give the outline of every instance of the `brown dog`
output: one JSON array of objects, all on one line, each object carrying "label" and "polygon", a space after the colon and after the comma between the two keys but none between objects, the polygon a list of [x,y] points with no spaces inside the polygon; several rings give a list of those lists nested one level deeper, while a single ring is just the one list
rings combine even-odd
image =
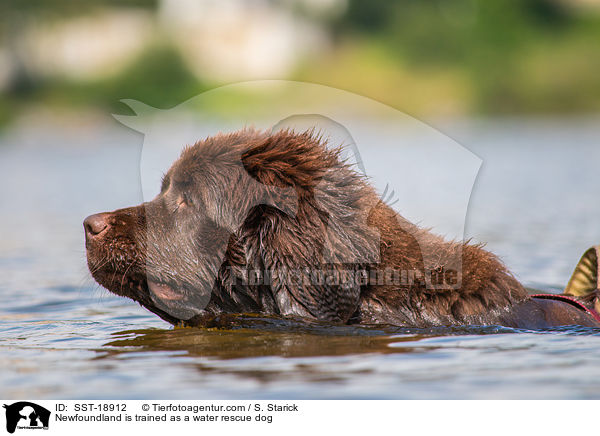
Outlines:
[{"label": "brown dog", "polygon": [[205,325],[212,316],[222,313],[260,313],[278,316],[294,316],[338,323],[382,323],[416,327],[475,324],[536,328],[569,324],[600,326],[586,307],[549,298],[533,298],[493,255],[476,245],[448,242],[406,221],[380,200],[371,186],[348,166],[340,162],[339,150],[330,150],[313,134],[284,131],[272,134],[245,130],[210,138],[185,149],[163,179],[161,193],[152,201],[135,207],[89,216],[84,223],[89,268],[96,281],[117,295],[129,297],[172,324]]}]

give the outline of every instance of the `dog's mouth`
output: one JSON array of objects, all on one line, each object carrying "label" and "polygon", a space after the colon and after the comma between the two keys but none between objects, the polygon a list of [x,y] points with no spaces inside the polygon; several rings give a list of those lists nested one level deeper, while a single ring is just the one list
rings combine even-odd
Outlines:
[{"label": "dog's mouth", "polygon": [[133,271],[134,268],[125,269],[126,272],[111,269],[106,267],[102,268],[93,268],[90,264],[90,270],[94,279],[102,286],[113,294],[123,297],[129,298],[137,302],[145,308],[158,316],[162,319],[174,325],[180,323],[183,319],[176,316],[177,311],[169,310],[171,305],[176,303],[182,298],[183,294],[174,287],[149,279],[145,273]]},{"label": "dog's mouth", "polygon": [[204,292],[200,288],[180,283],[168,283],[148,277],[146,281],[147,290],[146,294],[151,302],[153,307],[163,312],[168,314],[170,319],[182,320],[185,321],[203,313],[210,299],[210,293]]},{"label": "dog's mouth", "polygon": [[183,291],[170,286],[166,284],[148,280],[147,282],[150,293],[151,298],[157,297],[161,301],[165,301],[169,302],[182,300],[185,296]]},{"label": "dog's mouth", "polygon": [[102,286],[113,294],[132,299],[162,319],[174,325],[192,318],[202,312],[209,299],[203,297],[206,293],[200,291],[189,285],[161,279],[149,274],[144,261],[139,256],[130,258],[126,261],[117,254],[121,252],[114,249],[111,253],[106,253],[88,246],[88,265],[93,278]]},{"label": "dog's mouth", "polygon": [[[184,282],[174,270],[164,267],[162,273],[158,271],[154,275],[147,265],[145,243],[140,243],[140,238],[146,238],[145,208],[139,206],[112,212],[92,215],[84,220],[84,226],[88,266],[92,276],[101,286],[116,295],[132,299],[167,322],[175,324],[193,317],[202,311],[204,300],[200,300],[196,291],[190,283]],[[166,275],[170,278],[162,277]]]},{"label": "dog's mouth", "polygon": [[[176,298],[174,290],[166,285],[161,285],[156,282],[148,280],[143,274],[136,279],[129,278],[129,293],[128,297],[136,301],[145,308],[170,324],[176,325],[184,320],[175,316],[162,302],[164,298],[167,298],[167,288],[170,292],[168,298]],[[160,289],[162,293],[156,294],[156,289]],[[111,288],[107,288],[112,292]]]},{"label": "dog's mouth", "polygon": [[176,325],[192,317],[185,310],[179,307],[185,296],[184,292],[172,286],[152,280],[143,276],[136,280],[131,280],[129,289],[131,293],[129,297],[165,321],[171,324]]},{"label": "dog's mouth", "polygon": [[[184,320],[173,315],[173,311],[168,310],[168,304],[163,303],[163,301],[177,300],[178,294],[172,287],[149,280],[143,274],[137,277],[131,277],[127,279],[127,284],[128,288],[125,296],[130,298],[137,302],[145,308],[158,316],[165,321],[175,325]],[[110,288],[106,288],[110,291],[118,295],[123,295],[123,292],[116,293]]]}]

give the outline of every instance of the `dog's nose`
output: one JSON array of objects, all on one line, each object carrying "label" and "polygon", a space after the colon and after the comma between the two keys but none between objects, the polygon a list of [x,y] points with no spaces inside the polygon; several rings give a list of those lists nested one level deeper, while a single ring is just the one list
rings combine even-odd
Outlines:
[{"label": "dog's nose", "polygon": [[109,226],[108,219],[108,214],[104,213],[99,213],[87,217],[84,221],[84,228],[87,236],[95,236],[101,233]]}]

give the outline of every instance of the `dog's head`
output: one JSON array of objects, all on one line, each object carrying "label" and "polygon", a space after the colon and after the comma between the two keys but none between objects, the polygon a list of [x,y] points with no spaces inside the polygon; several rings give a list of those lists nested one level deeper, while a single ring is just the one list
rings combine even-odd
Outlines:
[{"label": "dog's head", "polygon": [[115,294],[131,298],[171,323],[188,320],[208,309],[241,312],[265,311],[276,314],[295,314],[345,321],[355,309],[358,298],[358,287],[340,293],[331,286],[310,286],[306,289],[292,289],[282,282],[247,285],[241,276],[243,269],[248,269],[313,268],[326,264],[363,263],[370,260],[379,249],[377,234],[366,225],[366,215],[376,199],[371,189],[352,171],[339,161],[337,150],[329,150],[310,133],[296,134],[286,131],[273,134],[245,130],[232,134],[213,137],[186,148],[164,177],[160,193],[151,201],[138,206],[90,216],[84,222],[88,263],[91,273],[97,282]]}]

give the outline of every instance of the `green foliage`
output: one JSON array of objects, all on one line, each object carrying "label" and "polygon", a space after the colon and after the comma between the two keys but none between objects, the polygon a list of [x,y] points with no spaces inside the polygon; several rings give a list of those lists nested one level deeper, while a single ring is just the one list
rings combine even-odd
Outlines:
[{"label": "green foliage", "polygon": [[116,76],[93,82],[73,82],[62,80],[54,80],[38,83],[34,90],[30,90],[26,95],[19,95],[29,101],[43,102],[50,105],[73,106],[83,106],[91,104],[102,107],[114,113],[124,113],[124,108],[118,101],[122,99],[131,99],[138,100],[155,107],[164,108],[172,107],[201,92],[205,89],[195,76],[191,74],[177,52],[168,46],[150,48],[132,62],[130,66]]},{"label": "green foliage", "polygon": [[163,46],[146,51],[128,68],[115,78],[101,82],[95,87],[98,91],[98,98],[103,98],[105,103],[110,104],[124,98],[136,99],[153,106],[164,108],[173,106],[201,92],[205,89],[198,80],[189,70],[177,52],[169,46]]},{"label": "green foliage", "polygon": [[463,70],[468,76],[475,95],[475,110],[489,113],[600,110],[600,77],[596,73],[598,65],[598,48],[600,44],[600,14],[596,11],[581,12],[557,0],[424,0],[372,1],[350,0],[347,13],[335,24],[340,34],[351,35],[353,39],[365,37],[380,39],[387,48],[389,56],[395,58],[416,74],[426,70]]}]

